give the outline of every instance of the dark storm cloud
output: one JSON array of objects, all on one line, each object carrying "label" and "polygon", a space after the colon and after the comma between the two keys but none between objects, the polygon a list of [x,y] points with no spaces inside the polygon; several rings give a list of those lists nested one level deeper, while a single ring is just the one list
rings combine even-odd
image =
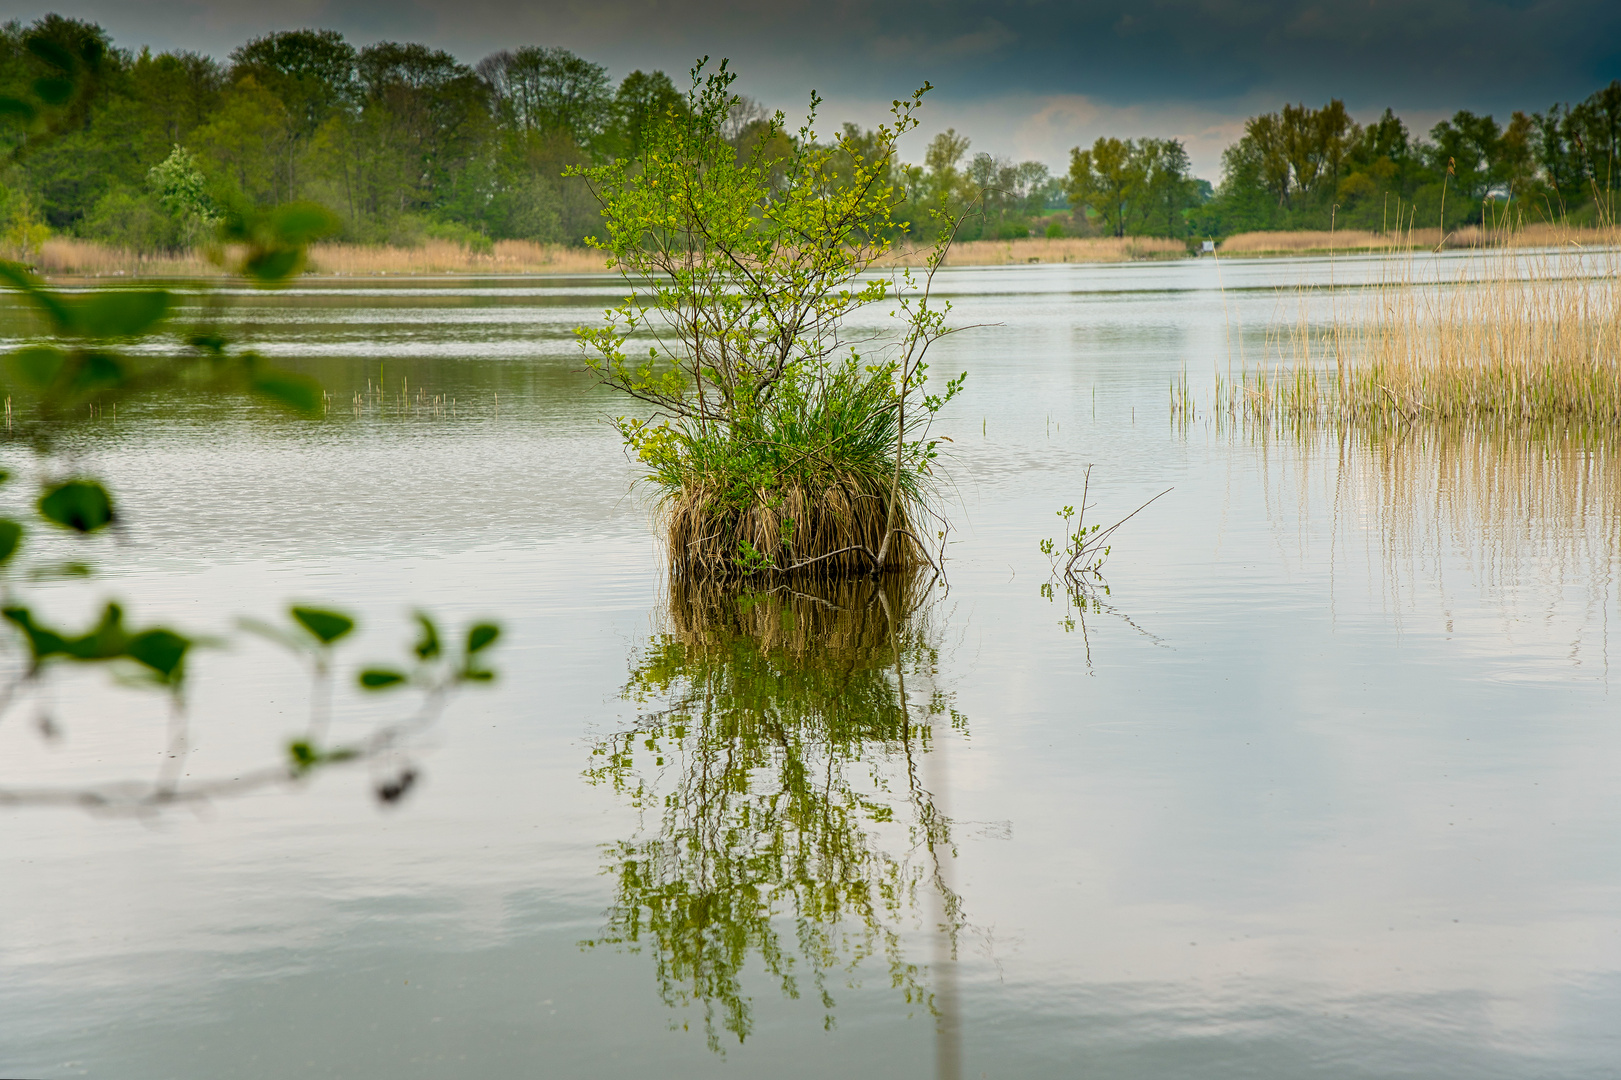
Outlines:
[{"label": "dark storm cloud", "polygon": [[1215,177],[1221,147],[1238,135],[1244,117],[1294,100],[1315,104],[1339,96],[1363,120],[1390,105],[1420,131],[1461,107],[1498,114],[1579,99],[1621,74],[1621,4],[1613,0],[1440,0],[1417,4],[1379,0],[1315,3],[1285,0],[1159,0],[1147,3],[1043,0],[710,0],[701,3],[666,0],[280,0],[91,0],[37,7],[14,12],[27,21],[50,9],[101,22],[124,47],[195,49],[222,57],[252,35],[305,26],[338,29],[360,45],[384,39],[418,41],[449,50],[469,64],[497,49],[529,44],[561,45],[608,66],[616,78],[635,68],[662,68],[679,77],[699,54],[731,58],[743,91],[794,114],[812,87],[829,99],[828,120],[879,121],[889,100],[928,80],[938,87],[928,111],[930,130],[951,124],[973,137],[976,149],[1042,159],[1061,168],[1069,147],[1101,135],[1171,135],[1185,140],[1202,174]]},{"label": "dark storm cloud", "polygon": [[452,49],[467,58],[523,42],[560,43],[613,62],[683,69],[696,54],[729,55],[750,75],[815,83],[842,95],[893,94],[895,86],[929,78],[953,96],[1079,94],[1110,104],[1244,99],[1260,92],[1313,99],[1334,95],[1353,99],[1536,107],[1563,96],[1579,95],[1621,73],[1621,3],[1575,0],[1395,2],[1384,0],[1315,3],[1268,0],[1160,0],[1148,3],[1042,0],[891,0],[885,3],[815,0],[672,2],[665,0],[570,0],[561,3],[490,0],[307,0],[271,5],[241,0],[208,3],[183,0],[90,0],[61,10],[100,19],[121,38],[221,51],[253,32],[298,25],[329,25],[358,38],[418,38]]}]

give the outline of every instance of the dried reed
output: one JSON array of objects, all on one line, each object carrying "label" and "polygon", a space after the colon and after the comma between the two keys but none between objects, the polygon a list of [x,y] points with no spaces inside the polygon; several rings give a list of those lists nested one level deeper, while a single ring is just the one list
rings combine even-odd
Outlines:
[{"label": "dried reed", "polygon": [[[1621,425],[1621,248],[1582,250],[1572,240],[1561,250],[1480,249],[1468,259],[1394,261],[1380,280],[1363,292],[1359,309],[1318,326],[1302,320],[1274,342],[1282,355],[1278,365],[1243,374],[1238,383],[1217,384],[1218,411],[1263,423],[1345,422],[1385,427],[1417,421],[1464,421],[1497,425]],[[1179,408],[1173,388],[1173,414]]]},{"label": "dried reed", "polygon": [[1296,255],[1334,252],[1478,249],[1483,248],[1548,248],[1573,245],[1586,248],[1621,244],[1621,231],[1611,227],[1580,229],[1548,223],[1536,223],[1510,228],[1467,226],[1444,233],[1438,228],[1374,232],[1361,230],[1252,232],[1233,235],[1220,243],[1219,250],[1222,256]]},{"label": "dried reed", "polygon": [[[1028,238],[1009,240],[985,240],[958,242],[948,252],[945,265],[958,267],[1011,265],[1033,263],[1109,263],[1161,259],[1180,258],[1187,255],[1187,246],[1181,241],[1149,237],[1110,238]],[[926,264],[929,248],[905,249],[898,247],[881,265],[920,267]]]},{"label": "dried reed", "polygon": [[[413,248],[348,244],[315,244],[310,249],[307,273],[324,275],[553,274],[602,273],[607,267],[601,254],[587,249],[522,241],[500,241],[484,252],[451,241],[431,240]],[[225,276],[226,271],[202,249],[173,253],[146,254],[70,238],[48,239],[39,252],[28,260],[48,277],[88,277],[133,276],[176,278]]]},{"label": "dried reed", "polygon": [[[802,566],[816,576],[862,573],[871,568],[870,555],[882,546],[888,521],[889,483],[886,476],[852,472],[822,484],[786,483],[745,502],[737,500],[722,477],[715,484],[692,479],[662,503],[659,512],[673,568],[694,578],[735,576],[741,570],[788,570]],[[928,562],[914,536],[920,506],[903,495],[896,508],[898,531],[885,564],[896,569],[911,570]],[[739,552],[747,554],[740,565]]]},{"label": "dried reed", "polygon": [[310,251],[310,271],[317,274],[365,275],[403,274],[576,274],[605,272],[607,268],[603,255],[590,249],[514,240],[496,241],[487,253],[451,241],[429,240],[416,247],[402,247],[344,244],[316,244]]}]

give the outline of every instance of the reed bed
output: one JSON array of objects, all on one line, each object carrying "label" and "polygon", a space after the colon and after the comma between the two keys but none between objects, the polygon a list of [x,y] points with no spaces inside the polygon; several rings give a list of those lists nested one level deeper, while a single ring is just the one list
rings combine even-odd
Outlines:
[{"label": "reed bed", "polygon": [[[1188,248],[1182,241],[1148,237],[1098,238],[1033,238],[967,241],[954,244],[947,253],[945,266],[994,266],[1039,263],[1113,263],[1186,257]],[[880,263],[886,266],[920,267],[925,265],[930,249],[897,248]]]},{"label": "reed bed", "polygon": [[[102,277],[125,276],[163,277],[217,277],[226,274],[221,266],[200,250],[172,253],[142,253],[71,238],[56,238],[45,241],[37,252],[31,252],[22,260],[31,264],[46,277]],[[24,253],[12,253],[10,257],[18,257]]]},{"label": "reed bed", "polygon": [[[606,262],[601,253],[588,249],[523,241],[498,241],[483,251],[452,241],[430,240],[413,247],[326,243],[310,247],[307,274],[339,276],[525,274],[578,274],[606,272]],[[29,252],[24,259],[47,277],[124,277],[199,278],[227,276],[222,262],[203,249],[171,253],[143,253],[70,238],[48,239],[38,252]],[[24,253],[10,252],[8,256],[16,259]]]},{"label": "reed bed", "polygon": [[1371,252],[1443,250],[1472,250],[1484,248],[1547,248],[1570,247],[1591,248],[1621,244],[1621,230],[1609,226],[1581,229],[1556,224],[1537,223],[1505,228],[1490,226],[1468,226],[1444,232],[1438,228],[1376,232],[1361,230],[1256,232],[1235,234],[1218,245],[1221,256],[1302,255],[1335,252]]},{"label": "reed bed", "polygon": [[347,275],[514,274],[568,274],[601,273],[607,270],[605,257],[595,250],[517,240],[496,241],[488,251],[480,251],[452,241],[430,240],[413,247],[343,244],[316,244],[310,250],[309,271],[318,274]]},{"label": "reed bed", "polygon": [[[1268,344],[1278,352],[1276,363],[1217,385],[1217,412],[1263,424],[1350,423],[1366,427],[1392,427],[1421,421],[1464,422],[1500,427],[1621,426],[1621,249],[1578,250],[1572,241],[1560,248],[1526,251],[1513,248],[1478,249],[1475,257],[1455,260],[1403,259],[1325,323],[1312,322],[1303,311],[1300,321]],[[1173,387],[1172,414],[1188,413],[1188,397]]]}]

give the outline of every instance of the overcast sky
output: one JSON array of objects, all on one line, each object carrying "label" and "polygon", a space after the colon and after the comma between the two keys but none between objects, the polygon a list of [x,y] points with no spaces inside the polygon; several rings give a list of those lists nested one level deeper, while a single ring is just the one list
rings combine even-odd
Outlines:
[{"label": "overcast sky", "polygon": [[699,55],[731,58],[741,90],[797,118],[812,87],[824,95],[829,126],[850,118],[869,125],[925,79],[934,84],[913,158],[929,135],[950,125],[971,136],[974,149],[1066,168],[1068,149],[1102,135],[1179,137],[1186,141],[1199,174],[1218,181],[1220,150],[1240,132],[1244,118],[1294,100],[1316,105],[1337,96],[1363,121],[1392,106],[1417,131],[1464,107],[1498,115],[1581,98],[1621,74],[1621,3],[1616,0],[1475,0],[1296,2],[1285,0],[1159,0],[1147,3],[1045,0],[760,0],[541,0],[87,0],[12,10],[26,22],[50,10],[101,23],[121,47],[196,50],[222,58],[245,39],[274,30],[314,27],[338,29],[359,46],[380,40],[419,41],[449,51],[470,64],[494,50],[527,44],[560,45],[607,66],[615,79],[636,68],[663,68],[678,79]]}]

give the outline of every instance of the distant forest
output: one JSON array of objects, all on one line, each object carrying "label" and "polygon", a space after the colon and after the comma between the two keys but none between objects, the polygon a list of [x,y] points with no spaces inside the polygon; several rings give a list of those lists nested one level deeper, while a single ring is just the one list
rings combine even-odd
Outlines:
[{"label": "distant forest", "polygon": [[[52,56],[85,57],[42,138],[39,118],[0,114],[0,241],[26,249],[47,235],[68,235],[141,251],[181,249],[199,241],[225,207],[315,200],[337,213],[348,242],[413,244],[435,237],[482,247],[502,238],[576,244],[598,227],[597,205],[581,180],[561,175],[571,165],[636,154],[647,126],[685,103],[684,86],[662,72],[633,71],[615,84],[604,67],[563,49],[529,46],[492,54],[471,67],[428,45],[385,42],[357,49],[334,31],[296,30],[250,40],[221,61],[194,53],[121,50],[94,24],[50,14],[32,25],[0,26],[0,98],[22,99],[61,79]],[[921,165],[902,166],[894,178],[908,202],[897,216],[925,241],[932,207],[978,205],[961,238],[1116,235],[1216,238],[1251,230],[1435,226],[1517,218],[1585,223],[1607,218],[1621,177],[1621,80],[1581,101],[1498,120],[1461,111],[1419,138],[1390,111],[1366,127],[1352,120],[1339,100],[1316,109],[1297,104],[1247,121],[1244,136],[1225,151],[1219,188],[1191,176],[1186,148],[1178,140],[1102,138],[1073,152],[1068,175],[1052,176],[1045,165],[970,153],[970,140],[948,130],[930,140]],[[766,109],[746,99],[734,110],[729,139],[751,149],[768,129]],[[846,123],[847,145],[858,148],[873,136]]]}]

